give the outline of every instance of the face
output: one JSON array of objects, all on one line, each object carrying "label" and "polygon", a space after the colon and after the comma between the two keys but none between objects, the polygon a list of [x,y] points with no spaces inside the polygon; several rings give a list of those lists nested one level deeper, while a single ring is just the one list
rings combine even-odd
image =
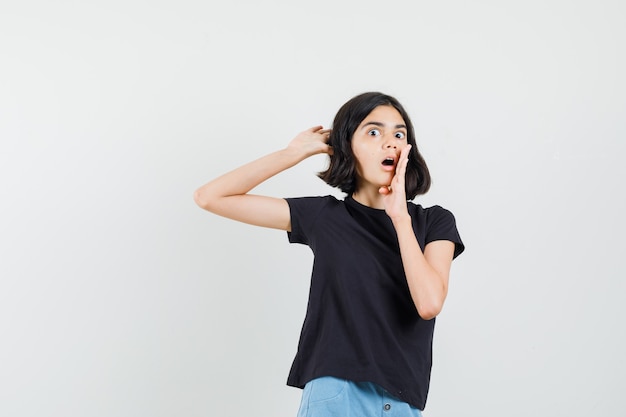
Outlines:
[{"label": "face", "polygon": [[357,189],[360,190],[364,187],[371,187],[377,189],[382,186],[386,186],[390,184],[393,177],[401,150],[407,145],[407,128],[401,115],[393,106],[383,105],[375,108],[360,124],[354,133],[351,143],[353,154],[356,159],[357,179]]}]

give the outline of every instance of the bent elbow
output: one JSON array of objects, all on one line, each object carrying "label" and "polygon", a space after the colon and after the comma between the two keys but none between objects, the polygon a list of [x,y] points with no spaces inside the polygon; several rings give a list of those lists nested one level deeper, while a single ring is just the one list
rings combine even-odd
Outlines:
[{"label": "bent elbow", "polygon": [[203,193],[202,193],[201,189],[197,189],[194,193],[193,196],[195,203],[201,208],[205,210],[210,211],[210,199],[206,197],[207,196]]},{"label": "bent elbow", "polygon": [[429,311],[424,311],[418,312],[420,316],[423,320],[431,320],[438,316],[441,311],[442,310],[437,311],[431,310],[427,310]]},{"label": "bent elbow", "polygon": [[426,305],[422,305],[419,309],[418,307],[418,312],[420,317],[425,320],[429,320],[433,319],[439,315],[443,307],[443,303],[433,303]]}]

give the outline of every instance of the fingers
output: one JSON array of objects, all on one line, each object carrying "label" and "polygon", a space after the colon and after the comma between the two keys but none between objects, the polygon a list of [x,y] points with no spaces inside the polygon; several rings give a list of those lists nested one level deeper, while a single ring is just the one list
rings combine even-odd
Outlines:
[{"label": "fingers", "polygon": [[325,129],[320,124],[319,126],[315,126],[308,129],[306,130],[309,132],[322,135],[326,138],[328,138],[329,137],[332,130],[332,129],[329,128]]},{"label": "fingers", "polygon": [[391,193],[391,187],[389,186],[383,186],[378,189],[379,193],[383,195],[387,195]]},{"label": "fingers", "polygon": [[309,129],[308,130],[314,133],[317,133],[324,134],[329,132],[333,129],[329,129],[331,128],[324,129],[322,125],[320,125],[312,127]]},{"label": "fingers", "polygon": [[329,142],[331,133],[333,131],[330,129],[320,129],[315,132],[316,133],[321,135],[324,142],[327,143]]},{"label": "fingers", "polygon": [[379,193],[386,196],[391,194],[394,192],[394,188],[398,190],[398,192],[403,192],[404,190],[405,177],[411,145],[407,145],[406,147],[402,149],[397,166],[396,167],[396,171],[391,183],[392,185],[380,187],[379,189]]},{"label": "fingers", "polygon": [[404,180],[408,163],[409,153],[410,153],[411,145],[407,145],[406,147],[402,149],[400,157],[399,162],[396,169],[396,174],[399,178],[400,179]]},{"label": "fingers", "polygon": [[304,133],[303,139],[307,141],[313,140],[315,142],[321,141],[325,145],[320,149],[322,153],[325,153],[331,155],[333,154],[333,148],[329,145],[330,137],[332,129],[328,128],[324,128],[320,125],[309,128]]}]

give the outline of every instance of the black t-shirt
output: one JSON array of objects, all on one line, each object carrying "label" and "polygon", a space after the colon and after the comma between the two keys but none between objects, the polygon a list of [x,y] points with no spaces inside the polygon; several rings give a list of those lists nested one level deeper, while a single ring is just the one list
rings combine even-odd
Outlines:
[{"label": "black t-shirt", "polygon": [[[432,342],[435,320],[423,320],[418,314],[410,295],[404,272],[396,233],[392,223],[385,211],[364,206],[350,197],[341,202],[332,196],[318,197],[288,198],[292,230],[288,235],[290,243],[308,244],[314,254],[309,300],[296,355],[287,381],[288,385],[303,388],[308,381],[323,376],[333,376],[354,381],[366,381],[376,383],[398,398],[420,409],[424,409],[428,391],[432,358]],[[464,250],[452,213],[439,206],[427,208],[408,202],[408,207],[417,239],[423,251],[426,244],[436,240],[448,240],[455,243],[454,258]]]}]

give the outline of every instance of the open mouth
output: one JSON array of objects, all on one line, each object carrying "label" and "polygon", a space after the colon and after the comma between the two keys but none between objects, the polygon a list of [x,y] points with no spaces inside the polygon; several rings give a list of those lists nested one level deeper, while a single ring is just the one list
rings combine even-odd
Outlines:
[{"label": "open mouth", "polygon": [[389,158],[385,158],[382,162],[382,165],[387,166],[393,166],[395,162],[396,161],[392,158],[388,157]]}]

